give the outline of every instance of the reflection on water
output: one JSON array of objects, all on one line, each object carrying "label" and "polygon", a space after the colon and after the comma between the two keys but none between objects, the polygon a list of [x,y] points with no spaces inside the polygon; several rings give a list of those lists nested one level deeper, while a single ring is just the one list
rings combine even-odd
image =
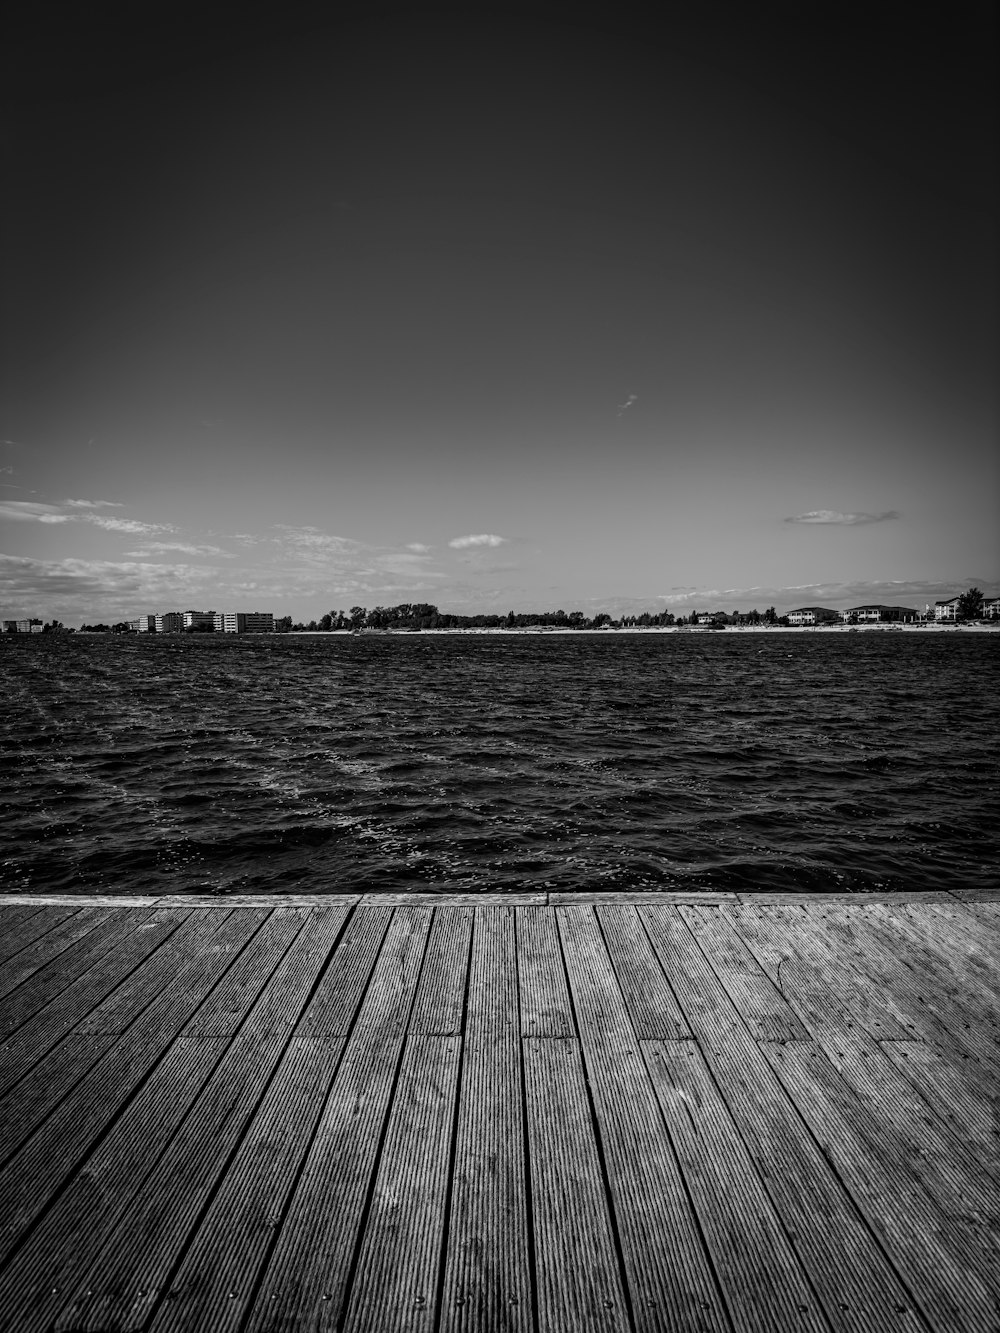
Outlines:
[{"label": "reflection on water", "polygon": [[997,639],[990,635],[719,635],[439,636],[284,638],[8,638],[0,641],[5,769],[0,788],[5,834],[0,869],[2,891],[201,892],[739,888],[793,891],[982,887],[997,885]]}]

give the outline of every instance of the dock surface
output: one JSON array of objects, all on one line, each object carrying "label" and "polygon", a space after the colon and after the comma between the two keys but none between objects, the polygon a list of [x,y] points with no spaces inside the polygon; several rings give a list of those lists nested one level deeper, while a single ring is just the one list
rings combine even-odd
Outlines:
[{"label": "dock surface", "polygon": [[154,1333],[390,1330],[467,1331],[696,1330],[700,1333],[1000,1331],[1000,902],[988,896],[543,895],[0,899],[0,1329]]}]

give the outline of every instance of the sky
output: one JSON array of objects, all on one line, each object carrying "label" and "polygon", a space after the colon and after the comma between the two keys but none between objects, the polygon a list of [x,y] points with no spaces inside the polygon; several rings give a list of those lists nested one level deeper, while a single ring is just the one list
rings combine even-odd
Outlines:
[{"label": "sky", "polygon": [[331,610],[425,601],[454,612],[740,609],[885,601],[917,607],[976,585],[991,593],[1000,585],[994,5],[967,1],[932,11],[904,5],[677,4],[654,26],[627,5],[390,6],[371,1],[319,21],[292,7],[247,8],[239,25],[187,3],[21,16],[15,25],[5,101],[3,245],[4,334],[0,389],[0,613],[78,624],[170,610],[267,610],[307,621]]}]

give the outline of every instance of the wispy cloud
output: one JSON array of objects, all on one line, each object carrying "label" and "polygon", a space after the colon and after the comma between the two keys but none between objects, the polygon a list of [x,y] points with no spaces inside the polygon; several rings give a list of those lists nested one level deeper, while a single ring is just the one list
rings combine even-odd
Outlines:
[{"label": "wispy cloud", "polygon": [[625,402],[619,405],[617,414],[620,418],[638,399],[638,395],[634,393],[629,393]]},{"label": "wispy cloud", "polygon": [[457,537],[450,540],[448,544],[450,548],[459,549],[482,547],[494,548],[503,545],[507,539],[499,535],[488,533],[472,534]]},{"label": "wispy cloud", "polygon": [[172,524],[150,523],[139,521],[140,520],[105,517],[90,513],[85,513],[80,515],[82,519],[108,531],[120,532],[132,535],[153,535],[161,533],[174,533],[180,530]]},{"label": "wispy cloud", "polygon": [[51,524],[67,523],[74,516],[66,514],[56,505],[27,501],[1,501],[0,506],[0,518],[15,521],[32,521]]},{"label": "wispy cloud", "polygon": [[899,518],[900,514],[893,510],[876,513],[860,512],[845,512],[829,510],[816,510],[785,518],[784,523],[808,525],[834,525],[851,526],[875,523]]},{"label": "wispy cloud", "polygon": [[155,541],[146,543],[138,550],[125,552],[125,556],[140,558],[156,555],[176,553],[198,556],[235,558],[232,554],[219,547],[211,545],[202,545],[180,542],[165,542]]},{"label": "wispy cloud", "polygon": [[119,507],[116,502],[71,500],[56,504],[43,502],[7,500],[0,502],[0,518],[17,521],[33,521],[45,524],[63,524],[69,522],[86,522],[106,530],[126,533],[132,535],[154,535],[179,531],[174,525],[143,522],[139,520],[106,516],[93,512],[96,508],[108,506]]},{"label": "wispy cloud", "polygon": [[415,542],[407,544],[407,550],[420,554],[427,554],[431,549],[431,547],[421,543]]}]

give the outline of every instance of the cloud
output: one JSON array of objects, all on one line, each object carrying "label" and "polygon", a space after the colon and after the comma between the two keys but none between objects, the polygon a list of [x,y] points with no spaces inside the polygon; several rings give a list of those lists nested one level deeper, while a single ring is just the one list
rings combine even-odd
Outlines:
[{"label": "cloud", "polygon": [[828,510],[816,510],[785,518],[784,523],[811,525],[837,525],[850,526],[874,523],[900,518],[898,511],[886,511],[878,513],[857,512],[851,513]]},{"label": "cloud", "polygon": [[87,512],[78,516],[83,520],[89,522],[106,530],[126,533],[132,535],[154,535],[160,533],[173,533],[180,530],[172,524],[147,523],[138,520],[103,517]]},{"label": "cloud", "polygon": [[112,507],[124,507],[123,503],[103,500],[68,499],[63,502],[67,506],[80,509],[92,509]]},{"label": "cloud", "polygon": [[474,547],[488,547],[495,548],[505,543],[507,539],[495,534],[484,533],[460,536],[450,540],[448,544],[453,549],[464,549]]},{"label": "cloud", "polygon": [[638,395],[634,393],[629,393],[625,402],[619,405],[617,414],[620,418],[638,399]]},{"label": "cloud", "polygon": [[71,516],[62,513],[58,506],[39,502],[21,501],[2,501],[0,505],[0,518],[16,521],[35,521],[45,523],[61,523],[69,521]]},{"label": "cloud", "polygon": [[33,521],[45,524],[61,524],[73,521],[90,523],[106,530],[123,532],[133,535],[152,535],[177,532],[177,528],[169,524],[152,524],[133,519],[108,517],[92,512],[94,508],[105,505],[118,507],[116,502],[67,500],[62,504],[56,504],[27,501],[0,501],[0,517],[16,521]]},{"label": "cloud", "polygon": [[415,542],[407,544],[407,550],[420,554],[425,554],[432,550],[430,546],[420,543]]},{"label": "cloud", "polygon": [[141,558],[149,556],[175,552],[183,554],[203,556],[213,556],[234,558],[231,553],[212,545],[199,545],[180,542],[161,542],[155,541],[146,543],[143,547],[135,551],[125,552],[127,556]]}]

